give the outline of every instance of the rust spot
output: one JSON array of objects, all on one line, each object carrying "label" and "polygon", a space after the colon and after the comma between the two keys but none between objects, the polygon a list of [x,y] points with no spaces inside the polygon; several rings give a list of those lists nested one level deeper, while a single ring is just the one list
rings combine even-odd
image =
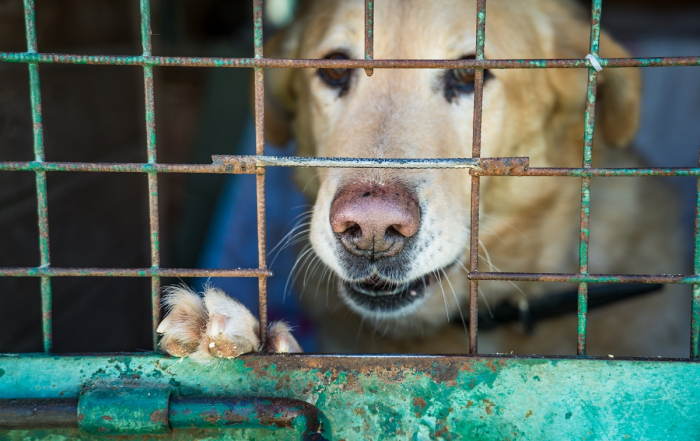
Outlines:
[{"label": "rust spot", "polygon": [[426,402],[422,397],[415,397],[414,400],[414,406],[419,407],[420,407],[421,412],[424,409],[427,403]]},{"label": "rust spot", "polygon": [[495,365],[493,360],[492,359],[488,359],[486,362],[486,364],[493,372],[497,372],[497,368]]},{"label": "rust spot", "polygon": [[472,400],[468,400],[467,405],[466,403],[465,408],[467,408],[471,407],[474,403]]},{"label": "rust spot", "polygon": [[109,416],[105,416],[107,415],[100,417],[104,420],[109,421],[113,421],[114,419],[113,417]]},{"label": "rust spot", "polygon": [[354,412],[358,415],[366,415],[366,411],[362,408],[357,407],[357,408],[354,409]]},{"label": "rust spot", "polygon": [[221,417],[221,416],[218,411],[214,410],[210,410],[202,412],[202,418],[206,421],[210,423],[216,423]]},{"label": "rust spot", "polygon": [[494,403],[493,403],[487,399],[484,399],[483,401],[485,405],[485,410],[488,415],[492,415],[493,413],[493,409]]},{"label": "rust spot", "polygon": [[532,410],[528,410],[528,411],[525,416],[527,418],[528,418],[533,415],[533,414]]},{"label": "rust spot", "polygon": [[150,418],[151,422],[156,423],[168,424],[168,414],[167,409],[158,409],[156,410],[150,414]]}]

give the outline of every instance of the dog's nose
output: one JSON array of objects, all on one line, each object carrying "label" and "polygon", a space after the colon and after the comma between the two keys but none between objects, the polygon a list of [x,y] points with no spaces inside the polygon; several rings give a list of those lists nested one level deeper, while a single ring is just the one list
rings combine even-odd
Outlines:
[{"label": "dog's nose", "polygon": [[330,223],[333,230],[348,251],[356,255],[372,259],[394,256],[402,250],[406,239],[416,234],[420,226],[420,208],[413,193],[403,186],[398,184],[383,185],[355,184],[341,189],[336,195],[330,209]]}]

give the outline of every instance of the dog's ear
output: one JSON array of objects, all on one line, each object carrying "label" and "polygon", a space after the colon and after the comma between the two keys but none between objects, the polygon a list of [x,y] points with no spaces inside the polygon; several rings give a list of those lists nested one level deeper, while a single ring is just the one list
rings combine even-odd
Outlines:
[{"label": "dog's ear", "polygon": [[[631,141],[637,130],[640,112],[639,108],[641,97],[641,76],[637,68],[604,68],[598,76],[596,114],[598,133],[609,146],[625,146]],[[542,35],[550,49],[546,51],[548,58],[583,58],[589,53],[590,27],[586,12],[571,2],[556,2],[556,8],[567,7],[565,11],[561,9],[549,12],[556,18],[548,35]],[[581,69],[547,69],[559,97],[559,105],[579,113],[585,98],[585,71]],[[600,39],[600,58],[623,58],[629,56],[627,52],[605,32],[601,30]]]},{"label": "dog's ear", "polygon": [[[291,123],[296,106],[296,96],[293,86],[293,80],[296,69],[286,68],[271,68],[265,70],[265,134],[268,141],[276,145],[285,145],[291,137]],[[297,58],[299,34],[298,26],[293,25],[276,33],[265,43],[264,54],[266,58]]]}]

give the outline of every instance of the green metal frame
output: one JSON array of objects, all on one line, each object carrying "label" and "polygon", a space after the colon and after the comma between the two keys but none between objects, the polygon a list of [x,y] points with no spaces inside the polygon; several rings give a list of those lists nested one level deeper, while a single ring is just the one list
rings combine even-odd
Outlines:
[{"label": "green metal frame", "polygon": [[[125,439],[191,439],[195,437],[267,439],[455,439],[690,439],[700,434],[700,363],[700,168],[599,169],[591,167],[598,71],[589,59],[555,60],[485,60],[486,0],[477,0],[476,57],[472,60],[375,60],[373,56],[374,0],[365,0],[365,60],[297,60],[267,59],[263,57],[262,0],[254,0],[254,58],[153,57],[149,0],[140,0],[142,56],[47,54],[38,53],[34,0],[24,0],[27,53],[0,53],[0,61],[28,64],[34,140],[33,162],[0,162],[0,171],[32,171],[36,174],[40,259],[39,266],[30,268],[0,268],[0,277],[40,277],[41,285],[44,354],[0,354],[0,439],[91,439],[96,433],[119,434]],[[61,276],[150,277],[153,318],[153,344],[157,346],[161,276],[255,277],[259,279],[261,333],[266,329],[267,268],[265,230],[265,166],[319,166],[318,158],[297,158],[291,162],[264,155],[264,68],[303,68],[363,68],[369,76],[375,68],[471,68],[475,70],[473,159],[452,161],[417,160],[415,166],[446,168],[472,167],[470,356],[383,356],[253,355],[207,367],[157,354],[52,356],[51,278]],[[692,275],[646,275],[588,274],[590,184],[592,176],[698,176]],[[38,64],[42,63],[133,65],[143,66],[147,135],[145,164],[61,163],[45,162]],[[484,69],[516,69],[521,68],[586,68],[588,72],[583,163],[580,169],[529,168],[520,158],[481,159],[481,108]],[[574,274],[487,273],[478,271],[479,185],[483,175],[564,176],[581,178],[579,272]],[[151,269],[55,268],[50,264],[46,172],[97,171],[147,173],[149,194]],[[259,268],[231,270],[160,268],[157,173],[256,173]],[[156,66],[252,68],[255,74],[256,156],[252,157],[217,157],[212,164],[157,164],[156,153],[153,71]],[[693,285],[690,359],[683,360],[622,360],[585,357],[588,283],[602,281],[614,283],[680,283]],[[578,356],[566,358],[504,357],[477,356],[477,293],[479,280],[562,281],[578,283]],[[593,0],[589,55],[604,68],[680,66],[700,66],[700,57],[600,59],[598,52],[602,0]],[[383,167],[410,167],[404,160],[387,160],[379,164],[366,164]],[[324,166],[347,166],[350,159],[336,158]],[[235,427],[221,434],[214,428]],[[272,427],[297,431],[273,431]]]}]

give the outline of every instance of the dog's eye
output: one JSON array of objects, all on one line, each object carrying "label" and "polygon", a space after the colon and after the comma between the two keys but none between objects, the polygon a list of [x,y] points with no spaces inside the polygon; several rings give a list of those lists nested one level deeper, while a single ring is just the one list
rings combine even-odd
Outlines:
[{"label": "dog's eye", "polygon": [[[464,68],[466,69],[455,69],[446,71],[444,94],[448,102],[452,102],[460,94],[464,94],[473,93],[474,89],[475,73],[475,69]],[[492,76],[488,70],[484,70],[484,81],[487,81]],[[463,58],[473,59],[473,56]]]},{"label": "dog's eye", "polygon": [[[327,84],[332,87],[342,89],[343,91],[348,88],[352,73],[352,69],[336,68],[331,68],[327,69],[318,69],[318,76]],[[333,53],[326,56],[325,59],[349,59],[344,53]]]},{"label": "dog's eye", "polygon": [[474,86],[475,72],[473,69],[456,69],[451,71],[454,80],[454,84],[456,87],[473,90]]}]

